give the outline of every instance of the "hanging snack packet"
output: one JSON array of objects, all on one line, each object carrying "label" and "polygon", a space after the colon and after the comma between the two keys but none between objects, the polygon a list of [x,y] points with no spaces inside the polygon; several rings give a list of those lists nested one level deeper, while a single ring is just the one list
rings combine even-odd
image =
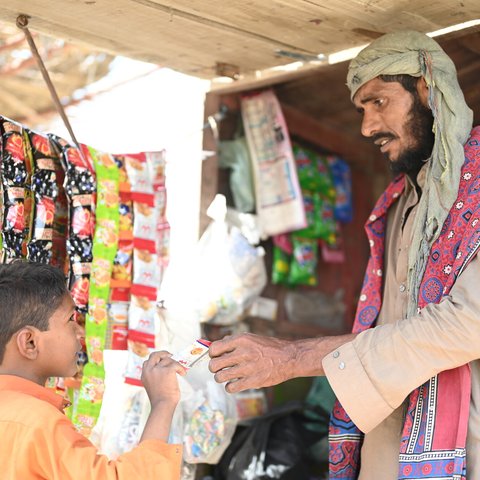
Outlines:
[{"label": "hanging snack packet", "polygon": [[317,167],[317,177],[318,187],[316,190],[322,197],[334,201],[335,197],[335,190],[327,158],[325,155],[316,154],[317,161],[316,165]]},{"label": "hanging snack packet", "polygon": [[132,279],[133,261],[133,239],[127,241],[123,240],[119,242],[118,250],[115,257],[113,265],[111,283],[112,289],[117,288],[126,288],[130,289]]},{"label": "hanging snack packet", "polygon": [[56,175],[56,168],[54,157],[58,155],[55,148],[50,142],[49,137],[27,130],[26,133],[30,142],[33,166],[32,185],[32,190],[34,197],[33,222],[33,227],[30,240],[27,246],[27,258],[33,262],[51,263],[52,258],[53,238],[53,230],[55,215],[56,199],[58,195],[58,187]]},{"label": "hanging snack packet", "polygon": [[320,187],[319,182],[317,168],[317,161],[316,154],[312,151],[303,147],[296,143],[295,142],[292,146],[300,185],[303,190],[315,190]]},{"label": "hanging snack packet", "polygon": [[279,284],[288,285],[290,266],[290,262],[291,256],[284,251],[278,246],[274,245],[273,248],[272,280],[272,284]]},{"label": "hanging snack packet", "polygon": [[322,259],[327,263],[344,263],[346,260],[346,256],[344,246],[343,238],[339,222],[336,222],[335,242],[331,243],[328,243],[324,241],[321,242],[321,247]]},{"label": "hanging snack packet", "polygon": [[346,223],[352,221],[353,215],[352,196],[351,173],[348,163],[344,160],[335,156],[329,156],[328,161],[332,175],[333,182],[336,193],[335,200],[335,207],[334,211],[335,219],[343,223]]},{"label": "hanging snack packet", "polygon": [[133,277],[131,289],[131,301],[129,310],[128,333],[129,358],[125,378],[126,383],[140,385],[141,369],[138,364],[144,360],[144,355],[140,355],[139,351],[145,354],[155,346],[155,320],[157,289],[160,279],[156,240],[157,230],[157,218],[155,206],[153,167],[147,160],[147,154],[137,154],[135,155],[125,155],[125,166],[131,186],[134,216],[133,233],[134,260],[133,265]]},{"label": "hanging snack packet", "polygon": [[293,252],[293,246],[291,241],[290,234],[279,234],[281,235],[276,235],[272,237],[273,241],[273,244],[280,248],[281,249],[286,253],[291,255]]},{"label": "hanging snack packet", "polygon": [[76,306],[76,320],[83,325],[88,306],[88,299],[90,284],[91,263],[93,259],[93,234],[95,226],[95,201],[96,183],[94,175],[93,162],[87,147],[82,148],[82,152],[61,138],[50,134],[49,139],[62,151],[62,164],[66,173],[64,185],[66,194],[69,204],[69,225],[67,241],[67,252],[70,264],[69,281],[69,287]]},{"label": "hanging snack packet", "polygon": [[290,285],[306,285],[315,286],[317,283],[317,277],[316,272],[317,268],[318,248],[317,241],[313,239],[302,238],[292,234],[293,250],[293,257],[290,265],[289,282]]},{"label": "hanging snack packet", "polygon": [[123,155],[125,162],[125,166],[132,192],[141,193],[153,194],[153,179],[152,170],[147,163],[145,153],[140,153],[138,154],[133,154]]},{"label": "hanging snack packet", "polygon": [[187,369],[190,369],[208,354],[209,348],[211,342],[207,340],[202,339],[198,339],[180,351],[173,354],[171,358],[179,363]]},{"label": "hanging snack packet", "polygon": [[132,385],[142,386],[141,378],[143,363],[147,360],[149,356],[155,349],[154,337],[148,334],[132,330],[129,330],[128,335],[128,357],[125,375],[125,383]]},{"label": "hanging snack packet", "polygon": [[54,156],[52,157],[55,167],[55,174],[58,194],[55,200],[55,215],[52,230],[52,253],[51,264],[65,271],[66,275],[68,272],[69,266],[67,261],[67,251],[65,239],[68,237],[69,225],[69,207],[67,198],[64,187],[65,173],[61,160],[62,155],[56,145],[50,142],[52,149],[54,149]]},{"label": "hanging snack packet", "polygon": [[105,343],[105,349],[120,350],[127,350],[128,348],[127,340],[128,332],[128,319],[129,301],[111,301],[107,308],[108,325]]},{"label": "hanging snack packet", "polygon": [[317,192],[302,190],[302,193],[304,201],[304,205],[308,224],[306,228],[295,231],[295,234],[307,238],[323,238],[325,227],[323,223],[321,215],[322,201],[320,194]]},{"label": "hanging snack packet", "polygon": [[327,243],[331,244],[335,243],[336,225],[334,214],[334,206],[332,202],[327,198],[322,198],[318,197],[319,204],[316,224],[317,226],[317,238],[324,239]]}]

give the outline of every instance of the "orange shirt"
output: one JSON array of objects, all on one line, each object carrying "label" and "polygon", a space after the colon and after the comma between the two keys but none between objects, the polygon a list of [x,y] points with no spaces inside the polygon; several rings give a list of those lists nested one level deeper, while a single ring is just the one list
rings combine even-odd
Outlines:
[{"label": "orange shirt", "polygon": [[9,375],[0,375],[0,477],[4,480],[38,480],[42,479],[55,480],[131,480],[136,478],[144,480],[176,480],[180,478],[182,451],[180,445],[170,445],[158,440],[145,440],[130,452],[122,455],[115,461],[110,461],[106,456],[98,454],[96,447],[86,438],[77,432],[71,422],[63,413],[64,399],[60,396],[45,388],[25,379]]}]

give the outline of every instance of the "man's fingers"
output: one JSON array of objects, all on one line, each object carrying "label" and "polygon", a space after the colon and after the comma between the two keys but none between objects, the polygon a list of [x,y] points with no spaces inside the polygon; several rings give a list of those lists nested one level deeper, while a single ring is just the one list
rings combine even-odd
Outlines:
[{"label": "man's fingers", "polygon": [[210,360],[208,369],[213,373],[215,373],[226,368],[230,368],[236,365],[236,361],[231,354],[225,354],[220,357],[217,357]]},{"label": "man's fingers", "polygon": [[246,379],[237,379],[227,383],[225,386],[225,390],[229,393],[232,394],[237,393],[250,388],[253,388]]},{"label": "man's fingers", "polygon": [[240,367],[236,366],[235,366],[228,368],[218,371],[214,376],[215,381],[217,381],[217,383],[222,383],[234,380],[240,378],[244,376],[240,371]]},{"label": "man's fingers", "polygon": [[209,354],[211,358],[217,357],[222,355],[233,351],[235,347],[232,344],[232,340],[234,340],[233,336],[227,335],[223,339],[212,342],[209,348]]}]

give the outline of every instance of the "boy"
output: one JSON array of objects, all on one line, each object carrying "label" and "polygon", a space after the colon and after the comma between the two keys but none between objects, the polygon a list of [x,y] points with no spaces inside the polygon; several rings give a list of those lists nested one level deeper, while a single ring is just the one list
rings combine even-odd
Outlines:
[{"label": "boy", "polygon": [[150,400],[152,409],[138,446],[115,461],[99,454],[92,443],[77,432],[63,413],[66,403],[63,398],[44,387],[47,377],[67,377],[76,374],[76,359],[83,331],[73,319],[74,304],[65,284],[64,277],[60,270],[48,265],[23,262],[15,262],[8,265],[0,265],[0,437],[2,441],[0,452],[0,477],[5,480],[26,480],[33,479],[64,480],[163,479],[180,479],[181,446],[166,444],[174,410],[179,400],[179,391],[176,374],[185,375],[185,369],[171,358],[167,352],[154,352],[144,364],[142,379]]}]

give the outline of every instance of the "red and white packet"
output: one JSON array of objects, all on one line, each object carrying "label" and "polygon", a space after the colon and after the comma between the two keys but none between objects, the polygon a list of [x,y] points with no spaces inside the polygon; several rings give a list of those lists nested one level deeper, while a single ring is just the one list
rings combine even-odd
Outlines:
[{"label": "red and white packet", "polygon": [[189,369],[199,362],[202,358],[208,354],[209,348],[211,342],[207,340],[202,339],[198,339],[194,341],[194,342],[178,352],[173,354],[171,358],[179,363],[188,370]]}]

